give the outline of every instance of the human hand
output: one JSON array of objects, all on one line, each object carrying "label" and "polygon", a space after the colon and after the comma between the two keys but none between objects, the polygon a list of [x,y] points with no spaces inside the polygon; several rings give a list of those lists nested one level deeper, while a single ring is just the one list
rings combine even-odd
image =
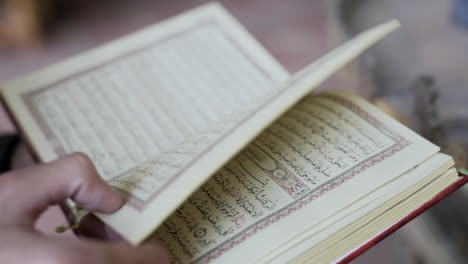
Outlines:
[{"label": "human hand", "polygon": [[86,238],[78,240],[45,236],[34,229],[34,224],[38,217],[48,206],[63,202],[66,198],[70,198],[88,210],[104,213],[111,213],[119,209],[124,204],[124,199],[104,182],[97,174],[96,170],[89,158],[82,154],[73,154],[53,162],[10,172],[0,176],[0,245],[0,263],[8,263],[12,264],[21,263],[53,264],[58,263],[98,263],[102,264],[111,263],[168,263],[168,255],[163,248],[155,244],[133,247],[123,242],[105,242]]}]

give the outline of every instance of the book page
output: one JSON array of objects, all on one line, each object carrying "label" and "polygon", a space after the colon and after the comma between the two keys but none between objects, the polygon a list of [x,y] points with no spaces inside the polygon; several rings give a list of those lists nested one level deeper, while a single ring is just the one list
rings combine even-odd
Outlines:
[{"label": "book page", "polygon": [[[377,41],[398,27],[398,22],[392,21],[365,32],[349,42],[342,45],[319,60],[295,75],[279,88],[279,92],[266,98],[263,105],[245,109],[208,128],[205,132],[198,135],[168,151],[139,168],[126,174],[111,182],[111,184],[129,194],[131,200],[120,211],[111,215],[100,215],[98,216],[131,242],[137,244],[150,234],[181,203],[199,186],[223,164],[239,151],[267,126],[309,92],[341,67]],[[135,224],[129,225],[129,219]]]},{"label": "book page", "polygon": [[[370,193],[356,202],[309,229],[304,228],[302,232],[292,239],[282,244],[280,248],[276,248],[269,254],[262,259],[257,259],[255,263],[287,263],[294,258],[299,256],[322,241],[346,229],[353,229],[349,226],[355,226],[357,221],[367,218],[375,220],[371,215],[375,215],[395,205],[391,200],[396,200],[401,201],[416,193],[423,186],[429,183],[433,183],[435,179],[441,175],[453,166],[453,159],[445,154],[438,153],[401,176]],[[456,180],[457,177],[451,178],[450,176],[449,180]]]},{"label": "book page", "polygon": [[276,93],[277,84],[288,78],[288,73],[254,40],[240,26],[223,8],[216,4],[210,4],[134,34],[95,50],[21,79],[2,85],[2,92],[7,103],[23,131],[42,161],[48,161],[72,152],[83,152],[89,155],[104,179],[111,180],[125,172],[206,128],[210,124],[218,122],[226,116],[256,105],[261,98]]},{"label": "book page", "polygon": [[152,238],[162,242],[170,251],[175,263],[210,262],[215,260],[224,263],[251,262],[292,237],[317,224],[409,170],[438,152],[437,147],[386,116],[362,100],[351,95],[331,92],[307,96],[266,129],[252,142],[219,170],[178,208],[158,229]]}]

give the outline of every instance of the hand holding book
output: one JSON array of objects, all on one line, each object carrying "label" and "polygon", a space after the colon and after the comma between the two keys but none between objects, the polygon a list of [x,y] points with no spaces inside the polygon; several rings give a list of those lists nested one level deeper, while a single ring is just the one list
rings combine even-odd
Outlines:
[{"label": "hand holding book", "polygon": [[7,173],[0,177],[0,210],[2,214],[0,221],[0,262],[5,263],[104,263],[155,263],[168,263],[167,251],[155,244],[135,248],[120,242],[99,242],[95,240],[70,240],[46,236],[35,231],[34,225],[38,217],[48,206],[58,204],[69,197],[83,205],[86,209],[104,213],[112,213],[119,209],[126,202],[121,195],[113,190],[98,176],[97,172],[89,158],[81,154],[74,154],[53,162]]}]

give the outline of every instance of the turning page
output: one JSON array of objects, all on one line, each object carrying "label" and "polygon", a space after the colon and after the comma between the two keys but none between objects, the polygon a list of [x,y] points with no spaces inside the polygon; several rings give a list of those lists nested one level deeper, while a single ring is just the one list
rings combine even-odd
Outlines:
[{"label": "turning page", "polygon": [[398,22],[392,21],[365,32],[331,52],[316,62],[295,75],[287,82],[279,88],[278,92],[266,98],[263,105],[250,107],[226,117],[222,122],[215,123],[205,131],[167,151],[138,168],[120,176],[116,181],[111,181],[111,184],[129,194],[130,200],[121,210],[111,215],[99,215],[100,218],[133,243],[138,244],[160,225],[166,217],[221,166],[240,150],[268,125],[324,80],[371,45],[398,27]]},{"label": "turning page", "polygon": [[276,86],[290,75],[218,4],[209,4],[96,49],[22,78],[1,85],[2,95],[22,131],[41,161],[50,161],[71,152],[83,152],[90,155],[103,179],[111,180],[132,168],[204,129],[209,124],[222,120],[226,116],[247,106],[257,105],[260,98],[273,93]]}]

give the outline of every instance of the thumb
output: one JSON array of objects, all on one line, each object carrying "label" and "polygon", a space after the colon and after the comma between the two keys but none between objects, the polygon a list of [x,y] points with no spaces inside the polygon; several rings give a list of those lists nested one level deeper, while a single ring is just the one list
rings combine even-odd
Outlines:
[{"label": "thumb", "polygon": [[88,210],[109,213],[116,211],[124,204],[124,200],[122,196],[107,185],[107,183],[100,178],[91,160],[84,154],[77,153],[49,163],[15,171],[10,172],[0,177],[0,201],[9,201],[8,203],[0,204],[0,211],[7,212],[6,217],[0,218],[0,223],[7,221],[15,221],[13,223],[33,224],[42,211],[46,209],[49,205],[57,204],[68,198],[70,198]]}]

